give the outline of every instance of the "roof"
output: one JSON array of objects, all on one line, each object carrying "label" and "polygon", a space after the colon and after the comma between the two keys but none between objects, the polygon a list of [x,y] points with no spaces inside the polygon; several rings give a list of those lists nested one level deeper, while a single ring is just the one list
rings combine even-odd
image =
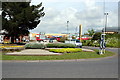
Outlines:
[{"label": "roof", "polygon": [[[118,32],[120,29],[117,27],[106,27],[106,32]],[[105,29],[104,28],[101,30],[94,31],[97,32],[103,32],[101,31]]]},{"label": "roof", "polygon": [[118,27],[107,27],[106,30],[108,32],[118,32]]}]

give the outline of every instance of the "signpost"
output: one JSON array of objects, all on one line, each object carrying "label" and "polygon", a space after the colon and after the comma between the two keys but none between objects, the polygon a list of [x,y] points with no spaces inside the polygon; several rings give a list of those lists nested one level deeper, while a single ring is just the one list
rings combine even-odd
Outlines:
[{"label": "signpost", "polygon": [[100,55],[105,53],[105,46],[106,48],[105,39],[105,35],[107,34],[101,34],[100,45],[100,49],[99,53]]}]

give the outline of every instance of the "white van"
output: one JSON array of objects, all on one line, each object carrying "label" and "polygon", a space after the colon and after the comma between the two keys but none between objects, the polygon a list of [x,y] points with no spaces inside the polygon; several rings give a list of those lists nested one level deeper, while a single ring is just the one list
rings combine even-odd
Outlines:
[{"label": "white van", "polygon": [[69,41],[65,41],[65,43],[69,43],[74,44],[78,47],[82,48],[82,42],[81,44],[80,40],[73,39]]}]

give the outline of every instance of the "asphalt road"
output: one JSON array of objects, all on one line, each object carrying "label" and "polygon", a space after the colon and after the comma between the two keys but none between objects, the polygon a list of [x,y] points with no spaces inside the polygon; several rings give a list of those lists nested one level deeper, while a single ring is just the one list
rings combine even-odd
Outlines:
[{"label": "asphalt road", "polygon": [[[95,60],[97,59],[90,60],[67,62],[3,62],[2,69],[3,70],[2,73],[2,77],[5,78],[118,78],[118,58],[117,56],[115,57],[103,59],[101,59]],[[109,49],[115,52],[117,52],[116,50],[118,49]]]},{"label": "asphalt road", "polygon": [[[111,51],[117,53],[118,55],[119,48],[105,48],[105,50]],[[101,49],[98,47],[93,47],[83,46],[83,48],[94,49]],[[119,54],[120,54],[120,53],[119,52]]]}]

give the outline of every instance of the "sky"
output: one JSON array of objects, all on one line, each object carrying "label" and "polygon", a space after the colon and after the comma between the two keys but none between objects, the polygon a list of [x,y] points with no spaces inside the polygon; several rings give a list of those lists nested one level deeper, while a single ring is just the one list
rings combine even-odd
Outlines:
[{"label": "sky", "polygon": [[[101,30],[103,27],[104,29],[105,21],[105,17],[104,12],[109,12],[108,19],[107,27],[117,27],[118,25],[118,0],[33,0],[31,2],[31,5],[36,5],[42,2],[44,8],[45,16],[43,18],[39,18],[41,19],[40,25],[39,23],[38,25],[35,29],[31,30],[30,31],[30,32],[35,33],[43,32],[48,33],[67,33],[67,21],[69,21],[68,26],[68,32],[70,33],[74,33],[79,32],[79,25],[82,24],[82,32],[83,34],[87,32],[88,29]],[[103,2],[105,1],[105,3]],[[105,4],[105,6],[103,5]]]}]

